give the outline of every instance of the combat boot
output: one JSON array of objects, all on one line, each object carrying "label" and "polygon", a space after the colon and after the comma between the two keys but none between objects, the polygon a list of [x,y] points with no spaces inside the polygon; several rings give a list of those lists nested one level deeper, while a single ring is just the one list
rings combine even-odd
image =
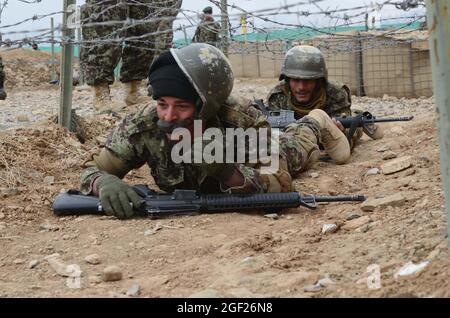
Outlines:
[{"label": "combat boot", "polygon": [[6,92],[4,88],[4,78],[2,77],[0,77],[0,100],[5,100],[7,96]]},{"label": "combat boot", "polygon": [[384,135],[384,133],[383,128],[378,125],[372,123],[370,129],[368,129],[364,127],[363,128],[364,133],[372,139],[375,140],[382,139]]},{"label": "combat boot", "polygon": [[332,158],[335,163],[340,164],[344,164],[349,160],[351,152],[350,145],[344,133],[339,129],[328,115],[327,113],[322,110],[318,109],[313,109],[307,116],[315,120],[319,123],[321,138],[320,142],[321,142],[329,156]]},{"label": "combat boot", "polygon": [[93,105],[96,110],[100,113],[104,113],[117,112],[123,109],[125,105],[120,105],[117,103],[112,101],[110,94],[109,84],[105,82],[98,84],[93,86],[94,92],[94,98]]},{"label": "combat boot", "polygon": [[150,97],[139,95],[139,90],[141,82],[140,80],[134,80],[130,82],[124,83],[125,89],[125,101],[126,105],[131,106],[136,104],[147,103],[152,99],[148,98]]},{"label": "combat boot", "polygon": [[5,90],[3,89],[5,88],[0,88],[0,100],[5,100],[7,96],[7,94]]}]

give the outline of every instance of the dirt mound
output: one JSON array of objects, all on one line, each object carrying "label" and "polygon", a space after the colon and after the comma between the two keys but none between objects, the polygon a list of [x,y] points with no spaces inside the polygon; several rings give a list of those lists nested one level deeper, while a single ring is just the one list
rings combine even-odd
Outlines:
[{"label": "dirt mound", "polygon": [[[6,87],[9,89],[19,87],[35,88],[49,86],[49,82],[51,81],[51,53],[22,48],[18,49],[4,49],[0,50],[0,54],[3,60],[6,76]],[[57,65],[56,70],[57,74],[59,74],[59,68],[60,58],[58,54],[56,58]]]}]

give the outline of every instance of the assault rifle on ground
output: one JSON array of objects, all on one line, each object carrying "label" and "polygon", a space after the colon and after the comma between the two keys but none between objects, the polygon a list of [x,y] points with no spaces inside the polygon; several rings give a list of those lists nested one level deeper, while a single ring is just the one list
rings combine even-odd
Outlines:
[{"label": "assault rifle on ground", "polygon": [[[373,116],[370,112],[366,111],[355,116],[339,117],[334,118],[341,123],[343,127],[351,130],[346,134],[351,137],[358,126],[359,127],[364,127],[369,133],[373,133],[373,124],[377,123],[388,122],[408,121],[412,120],[414,116],[395,117],[387,118],[378,118]],[[261,110],[266,117],[272,128],[278,128],[282,129],[296,121],[295,112],[291,110],[269,110],[268,108],[260,98],[254,101],[256,106]]]},{"label": "assault rifle on ground", "polygon": [[[137,185],[132,188],[144,198],[145,204],[138,211],[140,215],[154,218],[158,218],[170,215],[190,215],[202,213],[236,212],[262,210],[267,213],[273,213],[288,208],[296,208],[302,206],[311,209],[316,209],[317,203],[326,202],[340,202],[355,201],[360,202],[366,199],[364,195],[346,196],[303,196],[297,192],[280,193],[236,194],[209,194],[201,195],[197,194],[195,190],[176,190],[170,194],[161,194],[155,192],[144,185]],[[77,190],[68,190],[70,191],[58,195],[53,204],[53,208],[54,214],[59,216],[72,215],[95,214],[103,214],[103,210],[98,197],[83,195]]]}]

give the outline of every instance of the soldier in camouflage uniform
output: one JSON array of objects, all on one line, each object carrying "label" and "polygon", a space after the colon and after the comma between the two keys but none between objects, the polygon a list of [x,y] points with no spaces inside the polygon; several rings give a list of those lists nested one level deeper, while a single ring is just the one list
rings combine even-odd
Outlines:
[{"label": "soldier in camouflage uniform", "polygon": [[4,88],[5,74],[2,59],[0,55],[0,100],[5,100],[7,96],[6,92]]},{"label": "soldier in camouflage uniform", "polygon": [[[331,117],[352,116],[351,103],[351,93],[349,88],[344,84],[337,81],[328,80],[326,66],[324,58],[320,50],[311,46],[303,45],[294,47],[287,52],[282,67],[280,78],[280,83],[273,88],[268,95],[266,104],[270,110],[286,109],[295,111],[296,118],[299,119],[308,114],[314,109],[322,109]],[[382,138],[383,134],[380,126],[374,126],[374,134],[364,130],[365,133],[374,139]],[[363,129],[357,128],[351,139],[352,148],[357,140],[361,138]],[[334,120],[336,124],[342,131],[346,132],[341,124]],[[362,112],[358,110],[353,110],[354,115]]]},{"label": "soldier in camouflage uniform", "polygon": [[[182,0],[87,0],[81,11],[83,40],[94,42],[85,44],[82,48],[80,54],[80,62],[86,83],[94,87],[94,107],[101,111],[106,111],[119,106],[112,103],[110,95],[109,85],[114,82],[114,69],[122,57],[122,63],[120,81],[124,83],[125,89],[125,102],[128,106],[147,101],[147,97],[139,96],[139,87],[142,80],[147,76],[149,67],[155,55],[155,46],[159,45],[160,37],[154,35],[158,27],[158,22],[136,23],[132,25],[122,24],[100,25],[89,26],[88,23],[114,22],[124,21],[128,19],[139,20],[162,17],[167,13],[169,19],[175,18],[181,5]],[[125,40],[123,44],[120,38],[129,38],[136,37],[135,39]],[[162,35],[162,42],[166,43],[166,35]]]},{"label": "soldier in camouflage uniform", "polygon": [[197,28],[193,38],[191,42],[206,43],[217,46],[220,39],[220,27],[219,23],[215,22],[212,13],[213,13],[212,9],[213,8],[209,6],[203,9],[203,13],[200,24]]},{"label": "soldier in camouflage uniform", "polygon": [[[153,98],[157,100],[157,107],[150,107],[126,118],[109,136],[105,146],[98,155],[93,155],[85,164],[86,169],[81,176],[81,189],[86,194],[98,195],[106,213],[121,218],[131,217],[134,213],[129,203],[138,206],[143,202],[130,185],[121,180],[131,169],[137,169],[146,163],[151,169],[151,173],[160,189],[170,192],[176,189],[192,189],[205,193],[216,193],[223,192],[242,193],[287,192],[293,190],[292,177],[318,159],[318,143],[322,142],[334,156],[342,156],[338,148],[346,147],[350,150],[344,135],[323,111],[317,109],[297,122],[290,125],[286,131],[279,139],[280,148],[279,169],[271,174],[261,174],[259,164],[241,163],[207,163],[202,159],[200,163],[174,162],[172,150],[179,138],[174,137],[174,129],[181,127],[187,128],[191,133],[194,129],[194,120],[201,120],[203,132],[206,128],[218,128],[222,133],[227,128],[267,128],[270,132],[270,126],[261,112],[252,106],[250,101],[230,96],[233,85],[233,76],[230,64],[221,51],[211,45],[198,43],[165,52],[151,65],[149,80],[153,88]],[[193,148],[195,153],[195,147],[191,147],[187,154],[191,158]],[[343,137],[336,143],[336,139],[340,133]]]}]

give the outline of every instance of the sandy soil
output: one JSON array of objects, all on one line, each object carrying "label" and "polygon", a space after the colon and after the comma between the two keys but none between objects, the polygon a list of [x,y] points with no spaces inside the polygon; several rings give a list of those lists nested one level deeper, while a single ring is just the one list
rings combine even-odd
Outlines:
[{"label": "sandy soil", "polygon": [[[122,221],[103,216],[55,217],[51,210],[51,202],[60,191],[77,187],[83,160],[100,146],[118,119],[108,115],[95,115],[90,104],[91,93],[87,87],[78,87],[74,93],[74,108],[86,120],[87,140],[82,145],[75,136],[48,119],[55,115],[58,105],[58,90],[52,87],[28,87],[24,86],[8,90],[8,99],[0,103],[0,297],[197,297],[450,297],[450,261],[446,238],[446,216],[442,191],[436,128],[436,114],[433,99],[353,98],[354,107],[369,110],[378,115],[415,115],[414,121],[384,124],[385,138],[374,141],[365,136],[356,148],[349,164],[339,166],[322,161],[295,181],[297,190],[307,194],[363,194],[373,199],[396,194],[403,198],[391,206],[376,207],[372,212],[363,211],[360,204],[335,203],[321,206],[314,213],[303,208],[286,211],[275,220],[258,213],[237,213],[209,214],[153,220],[144,218]],[[237,79],[234,90],[251,98],[264,96],[274,82],[269,80]],[[410,156],[411,167],[388,176],[380,172],[372,175],[366,172],[394,160],[385,158]],[[82,272],[79,288],[64,276],[65,265],[77,264]],[[146,167],[125,177],[131,183],[154,183]],[[104,281],[102,273],[110,265],[118,266],[123,278],[117,281]],[[406,276],[396,275],[409,262],[425,266],[422,270]],[[322,233],[324,224],[336,224],[337,231],[327,234]],[[117,101],[123,97],[119,84],[112,90]],[[61,255],[55,263],[45,258],[54,253]],[[84,258],[97,253],[96,261],[87,262]],[[133,285],[138,285],[139,292],[133,291]],[[376,283],[378,269],[380,281]]]}]

